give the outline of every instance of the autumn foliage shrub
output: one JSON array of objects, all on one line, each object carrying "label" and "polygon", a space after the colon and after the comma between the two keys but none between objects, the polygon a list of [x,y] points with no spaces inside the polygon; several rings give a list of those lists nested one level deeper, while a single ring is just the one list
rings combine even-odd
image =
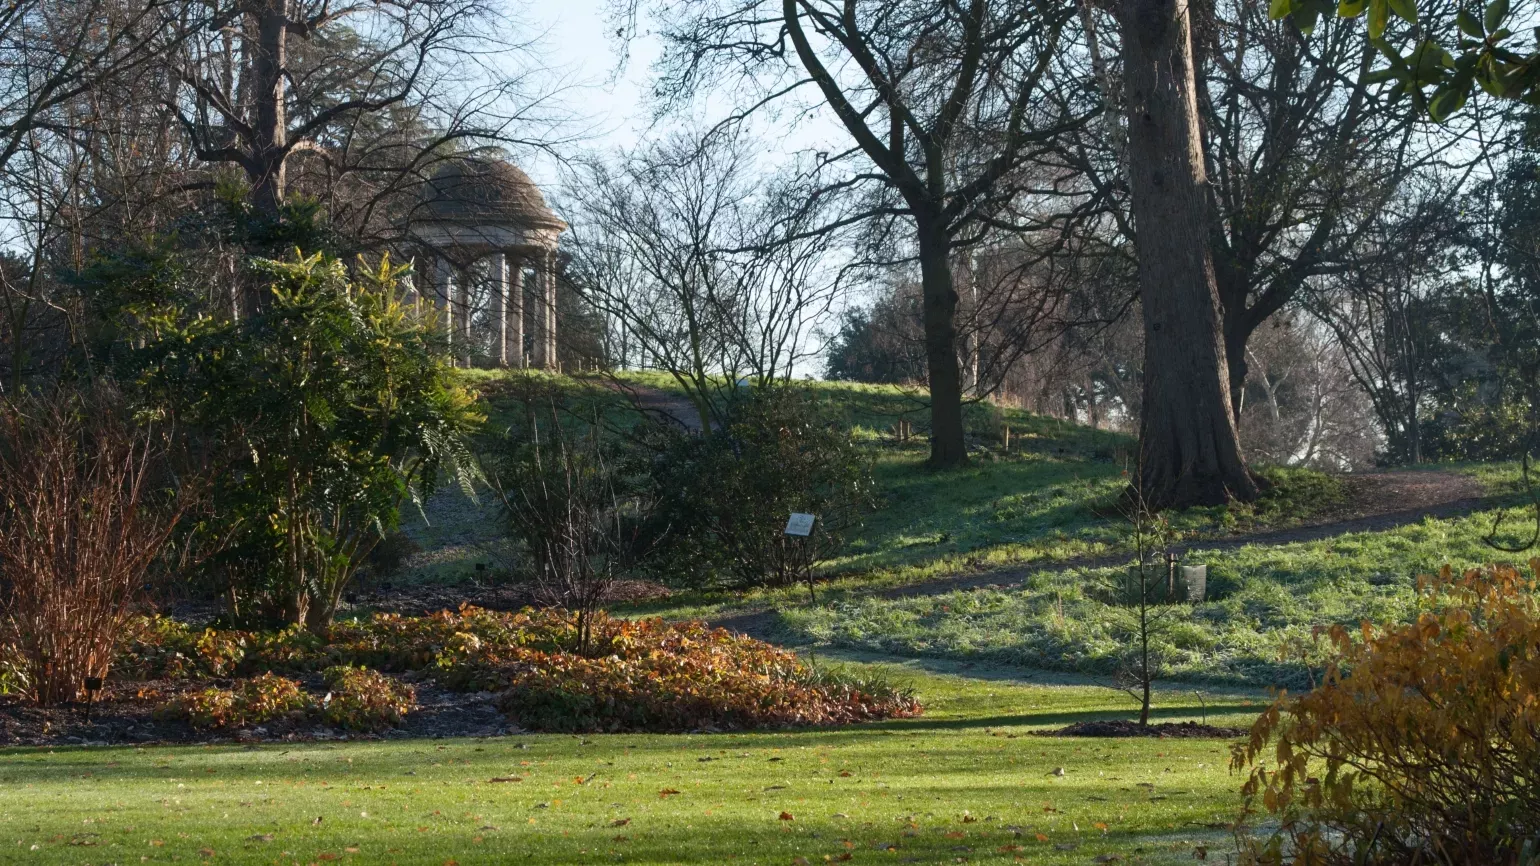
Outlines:
[{"label": "autumn foliage shrub", "polygon": [[157,713],[161,718],[181,718],[199,730],[241,728],[264,723],[296,712],[306,713],[311,705],[311,699],[302,691],[299,683],[291,679],[269,673],[238,681],[233,688],[210,688],[185,694],[163,705]]},{"label": "autumn foliage shrub", "polygon": [[1536,594],[1540,560],[1533,560],[1528,574],[1505,565],[1457,575],[1448,570],[1420,582],[1422,612],[1413,623],[1377,630],[1365,624],[1356,634],[1338,626],[1328,632],[1336,654],[1319,686],[1300,697],[1282,697],[1259,718],[1247,743],[1236,746],[1232,767],[1251,771],[1243,793],[1279,822],[1278,832],[1249,844],[1248,861],[1261,864],[1517,864],[1540,856],[1540,598]]},{"label": "autumn foliage shrub", "polygon": [[[345,666],[361,666],[389,672],[426,671],[447,688],[501,692],[498,704],[524,727],[547,730],[683,730],[839,724],[919,714],[920,707],[910,694],[878,681],[861,681],[806,664],[795,655],[762,642],[698,623],[614,619],[602,613],[592,615],[587,654],[572,653],[580,627],[577,615],[558,610],[495,612],[467,606],[422,617],[378,614],[367,620],[336,623],[325,641],[300,627],[270,633],[179,629],[148,619],[124,651],[131,669],[200,676],[217,665],[224,671],[322,671],[334,688],[324,713],[332,723],[367,731],[398,720],[412,705],[411,689],[391,678]],[[194,708],[219,705],[227,699],[210,696]]]},{"label": "autumn foliage shrub", "polygon": [[596,625],[597,637],[609,650],[584,656],[527,649],[499,666],[508,684],[498,704],[523,726],[545,730],[572,731],[636,730],[663,731],[842,724],[919,714],[920,708],[912,696],[884,685],[870,691],[816,671],[793,654],[766,643],[697,622],[676,624],[657,619],[629,621],[605,618]]},{"label": "autumn foliage shrub", "polygon": [[325,669],[324,678],[330,690],[321,702],[322,715],[328,723],[355,731],[378,732],[397,726],[416,703],[415,688],[374,670],[346,665]]}]

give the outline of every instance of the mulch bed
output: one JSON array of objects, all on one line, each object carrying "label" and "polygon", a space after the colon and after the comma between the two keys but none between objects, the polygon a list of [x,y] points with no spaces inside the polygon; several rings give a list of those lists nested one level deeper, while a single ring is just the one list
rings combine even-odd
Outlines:
[{"label": "mulch bed", "polygon": [[1140,737],[1185,739],[1193,738],[1231,739],[1248,736],[1248,729],[1221,727],[1193,722],[1163,723],[1141,725],[1131,720],[1079,722],[1058,730],[1045,732],[1044,736],[1113,738]]},{"label": "mulch bed", "polygon": [[[489,610],[516,611],[526,607],[541,607],[541,601],[532,585],[516,583],[490,586],[480,585],[411,584],[398,586],[387,582],[363,588],[349,598],[346,608],[414,615],[428,614],[442,610],[456,610],[463,602]],[[656,582],[640,580],[619,580],[606,593],[604,604],[609,605],[645,602],[664,599],[672,595],[669,588]]]}]

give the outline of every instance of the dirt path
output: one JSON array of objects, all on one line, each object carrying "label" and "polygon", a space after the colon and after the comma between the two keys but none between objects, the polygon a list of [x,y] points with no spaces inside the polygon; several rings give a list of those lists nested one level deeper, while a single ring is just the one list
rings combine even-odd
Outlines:
[{"label": "dirt path", "polygon": [[[1466,515],[1480,509],[1484,503],[1482,486],[1472,477],[1451,472],[1418,470],[1362,473],[1345,478],[1349,489],[1345,504],[1322,515],[1313,523],[1289,528],[1193,542],[1175,547],[1178,554],[1192,550],[1229,551],[1256,544],[1275,545],[1324,540],[1355,533],[1383,531],[1420,522],[1427,517],[1446,518]],[[883,590],[875,594],[882,598],[926,597],[962,590],[1019,587],[1029,575],[1047,568],[1062,570],[1102,568],[1125,564],[1130,558],[1126,553],[1037,563],[951,576]],[[772,635],[778,616],[774,610],[757,610],[712,620],[713,624],[766,640]]]},{"label": "dirt path", "polygon": [[699,432],[703,427],[700,415],[694,404],[684,397],[654,388],[615,381],[608,381],[605,386],[627,397],[643,415],[666,423],[675,424],[690,432]]}]

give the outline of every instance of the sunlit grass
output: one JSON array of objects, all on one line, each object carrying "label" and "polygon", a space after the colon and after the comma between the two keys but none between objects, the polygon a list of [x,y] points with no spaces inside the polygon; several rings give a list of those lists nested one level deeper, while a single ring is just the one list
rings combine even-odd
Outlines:
[{"label": "sunlit grass", "polygon": [[[852,863],[939,863],[1090,862],[1096,855],[1141,853],[1148,862],[1190,862],[1196,845],[1222,850],[1239,803],[1224,741],[1076,740],[1031,736],[1032,732],[1091,717],[1127,717],[1131,706],[1122,695],[1091,685],[1026,685],[997,678],[930,673],[912,664],[885,666],[889,675],[912,684],[931,710],[921,719],[836,730],[686,735],[521,736],[508,738],[139,748],[13,749],[0,752],[0,850],[6,863],[149,862],[483,864],[505,863],[792,864],[849,858]],[[1210,722],[1244,725],[1264,699],[1250,692],[1206,696]],[[1171,691],[1156,699],[1160,719],[1197,719],[1201,713],[1196,695]]]}]

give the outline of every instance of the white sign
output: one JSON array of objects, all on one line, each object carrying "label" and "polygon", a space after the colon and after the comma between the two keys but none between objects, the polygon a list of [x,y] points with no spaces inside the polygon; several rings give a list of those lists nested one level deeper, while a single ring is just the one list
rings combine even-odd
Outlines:
[{"label": "white sign", "polygon": [[1204,602],[1206,593],[1206,565],[1184,566],[1182,568],[1182,576],[1187,589],[1188,601],[1195,604]]},{"label": "white sign", "polygon": [[800,536],[805,537],[810,535],[816,518],[813,514],[799,513],[792,513],[784,530],[784,534],[792,536]]}]

